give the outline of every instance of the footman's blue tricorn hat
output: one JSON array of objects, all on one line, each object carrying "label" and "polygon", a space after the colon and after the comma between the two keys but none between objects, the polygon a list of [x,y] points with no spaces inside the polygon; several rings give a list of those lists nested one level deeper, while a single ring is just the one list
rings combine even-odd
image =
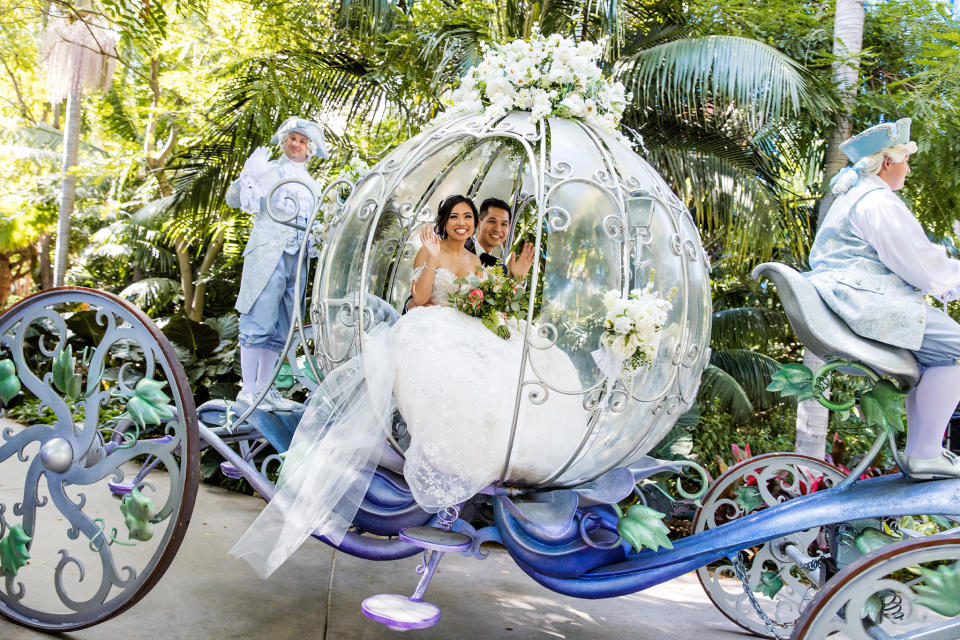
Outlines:
[{"label": "footman's blue tricorn hat", "polygon": [[318,123],[296,116],[292,116],[281,124],[271,139],[271,144],[279,144],[285,135],[292,132],[300,133],[306,137],[313,143],[316,148],[316,156],[323,159],[329,156],[325,146],[322,129]]},{"label": "footman's blue tricorn hat", "polygon": [[879,152],[885,148],[909,142],[911,122],[911,118],[903,118],[893,122],[886,122],[871,127],[841,143],[840,149],[849,159],[851,163],[856,163],[861,159]]}]

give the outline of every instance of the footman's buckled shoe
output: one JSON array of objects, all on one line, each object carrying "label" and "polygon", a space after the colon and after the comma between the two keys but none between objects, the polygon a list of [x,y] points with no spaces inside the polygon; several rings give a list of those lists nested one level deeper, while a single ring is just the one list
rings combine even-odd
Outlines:
[{"label": "footman's buckled shoe", "polygon": [[300,409],[302,405],[292,400],[282,397],[276,389],[271,388],[261,402],[259,408],[267,411],[290,412]]},{"label": "footman's buckled shoe", "polygon": [[940,455],[932,458],[918,458],[905,455],[901,457],[901,462],[908,477],[917,480],[925,480],[955,478],[960,478],[960,458],[948,450],[943,450]]}]

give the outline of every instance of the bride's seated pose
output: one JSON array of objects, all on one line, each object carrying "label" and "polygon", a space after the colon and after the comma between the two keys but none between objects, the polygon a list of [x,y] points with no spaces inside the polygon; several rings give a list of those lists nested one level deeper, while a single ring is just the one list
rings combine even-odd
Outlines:
[{"label": "bride's seated pose", "polygon": [[[266,578],[315,530],[338,544],[354,518],[380,458],[395,406],[404,418],[410,438],[402,472],[418,504],[428,512],[463,503],[492,483],[500,481],[505,460],[511,456],[504,480],[520,481],[547,477],[572,455],[585,431],[587,415],[580,396],[581,383],[574,364],[564,352],[540,338],[522,322],[513,321],[510,339],[502,339],[476,319],[450,306],[449,295],[459,290],[456,280],[479,272],[481,261],[463,246],[476,227],[477,211],[472,199],[454,194],[440,203],[433,228],[426,224],[419,233],[421,247],[414,260],[413,295],[416,306],[390,326],[380,325],[363,335],[363,352],[329,373],[312,397],[294,436],[279,478],[278,492],[230,553],[246,559]],[[519,383],[526,339],[528,343],[526,379],[532,370],[550,372],[551,382],[570,393],[552,392],[532,403]],[[517,425],[511,446],[512,424]]]}]

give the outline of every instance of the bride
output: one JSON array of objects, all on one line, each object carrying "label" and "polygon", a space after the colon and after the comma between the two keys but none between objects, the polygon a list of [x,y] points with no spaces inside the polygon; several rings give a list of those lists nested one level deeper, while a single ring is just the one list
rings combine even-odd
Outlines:
[{"label": "bride", "polygon": [[[428,512],[463,503],[501,477],[508,450],[512,451],[505,479],[523,483],[544,479],[567,460],[584,434],[587,417],[579,396],[551,393],[542,404],[520,401],[512,449],[511,434],[524,349],[525,323],[515,323],[509,340],[502,340],[477,319],[449,306],[448,296],[459,288],[454,281],[480,271],[478,256],[463,247],[476,228],[477,210],[471,199],[458,194],[441,201],[433,228],[426,226],[420,231],[421,248],[414,261],[413,308],[391,327],[380,325],[364,336],[363,353],[331,372],[313,395],[296,431],[280,475],[277,493],[230,553],[244,558],[266,578],[314,531],[338,545],[357,512],[378,462],[396,405],[405,420],[410,437],[403,473],[417,503]],[[547,371],[558,388],[580,390],[580,380],[572,361],[559,349],[539,343],[532,330],[525,378],[531,378],[530,370]]]}]

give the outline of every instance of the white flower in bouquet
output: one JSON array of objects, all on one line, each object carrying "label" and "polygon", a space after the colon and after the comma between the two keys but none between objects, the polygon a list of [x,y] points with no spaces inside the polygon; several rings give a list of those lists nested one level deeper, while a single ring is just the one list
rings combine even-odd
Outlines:
[{"label": "white flower in bouquet", "polygon": [[518,40],[502,45],[482,46],[483,60],[464,75],[459,88],[442,99],[449,106],[435,121],[443,121],[455,116],[486,109],[492,120],[514,110],[530,110],[532,122],[551,115],[580,118],[626,142],[619,130],[619,123],[628,97],[622,84],[605,78],[597,63],[604,51],[601,45],[586,41],[578,43],[554,33],[545,37],[535,32],[529,41]]},{"label": "white flower in bouquet", "polygon": [[[654,291],[652,282],[642,289],[635,289],[627,296],[622,296],[618,290],[608,291],[603,297],[603,303],[606,310],[605,321],[605,331],[601,338],[601,346],[621,362],[619,376],[627,379],[632,377],[639,368],[652,362],[658,352],[661,340],[661,331],[666,322],[671,305],[670,301],[662,298]],[[607,366],[609,357],[598,352],[593,355],[599,366],[609,375]]]},{"label": "white flower in bouquet", "polygon": [[571,115],[578,117],[583,117],[587,115],[585,102],[579,93],[571,93],[559,103],[569,111]]},{"label": "white flower in bouquet", "polygon": [[615,317],[613,324],[613,329],[617,334],[626,335],[634,328],[634,323],[630,317],[624,316]]},{"label": "white flower in bouquet", "polygon": [[629,309],[629,299],[617,298],[611,304],[607,306],[608,311],[605,318],[607,322],[611,324],[614,323],[617,318],[626,314]]},{"label": "white flower in bouquet", "polygon": [[551,92],[547,92],[542,89],[533,89],[532,92],[531,118],[538,119],[548,116],[551,112],[552,108],[552,99]]}]

